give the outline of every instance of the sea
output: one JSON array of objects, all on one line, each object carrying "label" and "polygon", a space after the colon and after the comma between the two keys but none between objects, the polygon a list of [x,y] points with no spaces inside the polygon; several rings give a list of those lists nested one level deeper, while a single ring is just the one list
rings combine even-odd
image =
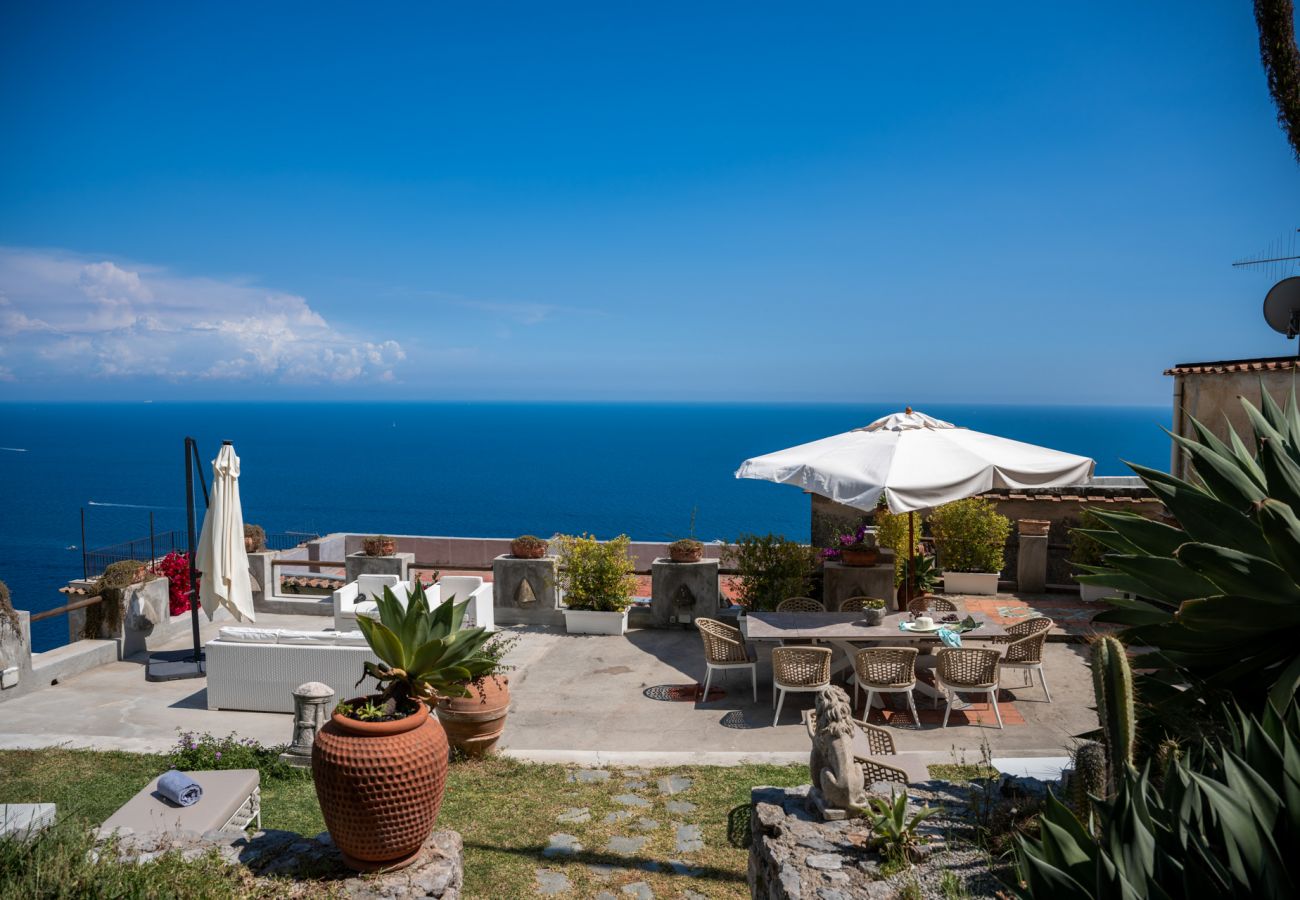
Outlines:
[{"label": "sea", "polygon": [[[207,467],[223,440],[232,440],[241,461],[241,497],[246,520],[273,532],[359,532],[506,537],[524,533],[588,532],[603,538],[625,533],[638,540],[731,539],[743,532],[772,532],[807,540],[810,502],[797,488],[733,477],[743,459],[862,426],[897,409],[870,404],[283,403],[134,404],[0,404],[0,579],[8,584],[16,607],[38,613],[66,602],[56,589],[82,573],[81,515],[84,510],[86,547],[95,548],[148,536],[151,521],[158,532],[185,527],[184,437],[194,437]],[[1169,407],[934,405],[922,411],[963,426],[1095,458],[1099,475],[1131,475],[1125,461],[1167,470]],[[33,624],[33,650],[45,650],[68,642],[65,616]]]}]

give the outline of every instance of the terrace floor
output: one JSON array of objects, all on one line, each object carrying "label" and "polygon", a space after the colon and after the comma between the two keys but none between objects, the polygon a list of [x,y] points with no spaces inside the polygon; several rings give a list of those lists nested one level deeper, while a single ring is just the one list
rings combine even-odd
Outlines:
[{"label": "terrace floor", "polygon": [[[809,742],[799,714],[812,704],[812,695],[788,694],[780,726],[772,726],[770,650],[759,644],[759,699],[754,704],[746,676],[739,672],[715,679],[709,703],[698,703],[693,691],[704,675],[701,641],[691,629],[632,629],[625,637],[571,636],[557,630],[515,628],[521,639],[506,661],[519,667],[511,673],[512,711],[501,748],[512,755],[542,761],[621,765],[805,761]],[[207,710],[203,681],[145,682],[143,658],[112,663],[0,705],[0,749],[64,745],[145,752],[169,749],[180,730],[240,735],[276,745],[291,740],[291,715]],[[1085,644],[1058,641],[1047,644],[1045,662],[1054,702],[1046,703],[1041,686],[1023,687],[1024,672],[1007,672],[999,700],[1007,727],[999,731],[979,701],[944,729],[927,701],[917,697],[923,723],[917,729],[906,714],[887,713],[899,751],[921,754],[925,762],[977,762],[986,749],[993,756],[1063,755],[1075,736],[1096,726]],[[1010,622],[1039,611],[1058,620],[1069,634],[1082,633],[1094,607],[1059,594],[1040,597],[966,598],[970,611]],[[258,626],[303,629],[328,628],[327,618],[262,615]],[[204,622],[204,640],[214,636],[217,625]]]}]

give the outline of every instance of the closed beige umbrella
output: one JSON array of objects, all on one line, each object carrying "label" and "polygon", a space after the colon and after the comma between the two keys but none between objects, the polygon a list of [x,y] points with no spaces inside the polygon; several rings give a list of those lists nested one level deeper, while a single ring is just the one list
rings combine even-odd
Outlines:
[{"label": "closed beige umbrella", "polygon": [[237,620],[255,620],[248,562],[244,541],[244,525],[239,490],[240,463],[230,442],[224,442],[213,465],[212,489],[196,554],[196,567],[201,574],[199,595],[202,608],[211,621],[219,607],[225,606]]}]

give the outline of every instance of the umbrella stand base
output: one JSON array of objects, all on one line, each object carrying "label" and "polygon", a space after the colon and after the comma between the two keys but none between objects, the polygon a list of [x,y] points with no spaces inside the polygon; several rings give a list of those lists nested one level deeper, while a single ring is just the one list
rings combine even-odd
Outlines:
[{"label": "umbrella stand base", "polygon": [[205,656],[201,651],[196,662],[193,648],[160,652],[149,655],[146,667],[146,680],[153,682],[167,681],[205,677],[206,673],[206,663]]}]

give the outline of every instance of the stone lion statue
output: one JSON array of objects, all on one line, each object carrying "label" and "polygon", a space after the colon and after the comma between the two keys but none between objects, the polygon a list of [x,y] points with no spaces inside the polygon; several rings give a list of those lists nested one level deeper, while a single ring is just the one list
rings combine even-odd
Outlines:
[{"label": "stone lion statue", "polygon": [[867,796],[862,768],[854,759],[852,743],[856,728],[852,718],[852,708],[847,693],[837,686],[830,686],[817,693],[812,729],[812,749],[810,757],[810,771],[814,794],[820,793],[821,806],[825,809],[847,810],[867,806]]}]

